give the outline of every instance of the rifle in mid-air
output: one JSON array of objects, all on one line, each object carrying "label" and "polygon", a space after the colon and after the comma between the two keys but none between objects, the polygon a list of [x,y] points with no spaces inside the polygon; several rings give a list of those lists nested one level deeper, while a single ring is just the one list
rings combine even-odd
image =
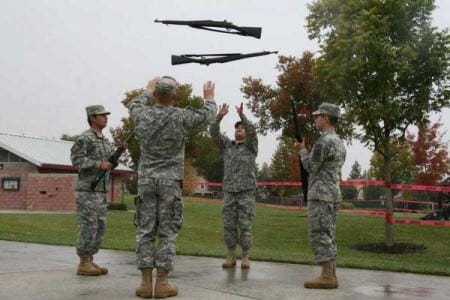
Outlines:
[{"label": "rifle in mid-air", "polygon": [[[183,21],[171,20],[161,20],[155,19],[154,23],[162,23],[168,25],[180,25],[189,26],[193,28],[200,29],[217,32],[240,35],[245,36],[249,36],[254,37],[259,39],[261,36],[262,27],[245,27],[237,26],[230,22],[225,21],[200,20]],[[216,29],[218,28],[222,28],[225,30]]]},{"label": "rifle in mid-air", "polygon": [[[299,164],[301,176],[302,188],[304,202],[307,203],[308,183],[308,179],[309,175],[307,171],[305,169],[301,161],[301,157],[299,155]],[[302,142],[303,140],[299,126],[297,118],[297,111],[294,99],[291,97],[292,114],[295,133],[295,137],[298,142]]]},{"label": "rifle in mid-air", "polygon": [[171,60],[171,65],[176,65],[190,63],[197,63],[207,65],[215,63],[224,63],[237,60],[253,57],[261,56],[279,53],[276,51],[260,51],[262,52],[249,53],[245,54],[239,53],[210,54],[196,54],[176,55],[172,55]]},{"label": "rifle in mid-air", "polygon": [[[108,162],[112,164],[112,169],[116,168],[118,165],[120,156],[124,153],[126,149],[123,145],[121,145],[112,153],[108,159]],[[92,191],[96,191],[95,190],[99,182],[103,179],[107,172],[106,170],[102,170],[96,177],[94,181],[92,182],[90,187]],[[133,130],[127,137],[124,141],[124,143],[129,143],[134,136],[134,131]]]}]

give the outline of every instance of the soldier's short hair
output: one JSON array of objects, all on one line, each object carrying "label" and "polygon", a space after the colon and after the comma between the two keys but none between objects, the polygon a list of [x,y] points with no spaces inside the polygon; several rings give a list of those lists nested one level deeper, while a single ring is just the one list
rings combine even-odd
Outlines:
[{"label": "soldier's short hair", "polygon": [[235,129],[239,128],[238,127],[243,125],[243,122],[241,121],[237,121],[234,126]]},{"label": "soldier's short hair", "polygon": [[339,118],[335,116],[328,116],[329,121],[332,126],[336,126],[339,120]]}]

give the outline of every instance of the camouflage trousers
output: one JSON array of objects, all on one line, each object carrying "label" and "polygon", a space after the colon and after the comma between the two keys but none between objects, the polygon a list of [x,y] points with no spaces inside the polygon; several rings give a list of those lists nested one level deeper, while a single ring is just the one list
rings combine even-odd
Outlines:
[{"label": "camouflage trousers", "polygon": [[107,202],[106,193],[96,192],[84,192],[78,191],[76,195],[77,213],[77,217],[78,235],[76,245],[77,254],[80,256],[94,255],[99,251],[103,236],[105,232],[106,224]]},{"label": "camouflage trousers", "polygon": [[319,263],[336,260],[337,253],[336,234],[336,214],[339,204],[320,200],[308,200],[308,220],[309,228],[308,232],[309,242],[315,256],[316,263]]},{"label": "camouflage trousers", "polygon": [[[138,269],[153,268],[162,268],[169,271],[173,269],[173,262],[176,252],[176,240],[178,233],[182,226],[183,222],[183,205],[181,195],[181,185],[179,181],[163,179],[153,179],[139,180],[138,191],[139,195],[135,200],[136,207],[135,224],[137,227],[136,235],[137,245],[136,252]],[[158,243],[155,241],[158,237]]]},{"label": "camouflage trousers", "polygon": [[255,215],[255,192],[252,190],[245,190],[247,191],[235,192],[224,192],[224,204],[222,210],[222,218],[224,229],[224,240],[227,247],[230,248],[235,247],[238,243],[242,249],[246,250],[250,249],[252,238],[252,221]]}]

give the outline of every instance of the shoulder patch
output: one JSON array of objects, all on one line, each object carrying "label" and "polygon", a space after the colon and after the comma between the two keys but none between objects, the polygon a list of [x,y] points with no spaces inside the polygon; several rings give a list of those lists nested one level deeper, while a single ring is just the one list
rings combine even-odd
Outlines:
[{"label": "shoulder patch", "polygon": [[315,145],[314,145],[312,153],[312,162],[319,162],[323,161],[324,149],[324,145],[320,143],[319,143]]}]

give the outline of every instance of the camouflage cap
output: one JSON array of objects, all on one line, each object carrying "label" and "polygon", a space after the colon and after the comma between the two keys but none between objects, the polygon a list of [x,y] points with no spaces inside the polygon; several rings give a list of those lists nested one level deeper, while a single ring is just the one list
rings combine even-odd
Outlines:
[{"label": "camouflage cap", "polygon": [[85,108],[88,117],[94,115],[108,115],[111,113],[107,111],[106,111],[104,107],[101,105],[90,105],[92,106],[88,106]]},{"label": "camouflage cap", "polygon": [[324,102],[319,106],[318,110],[313,112],[313,115],[328,115],[333,117],[337,117],[337,118],[341,117],[340,109],[337,105],[329,103]]},{"label": "camouflage cap", "polygon": [[156,84],[155,88],[157,92],[164,94],[169,94],[174,91],[178,87],[178,83],[173,77],[167,76],[162,76],[156,83]]}]

